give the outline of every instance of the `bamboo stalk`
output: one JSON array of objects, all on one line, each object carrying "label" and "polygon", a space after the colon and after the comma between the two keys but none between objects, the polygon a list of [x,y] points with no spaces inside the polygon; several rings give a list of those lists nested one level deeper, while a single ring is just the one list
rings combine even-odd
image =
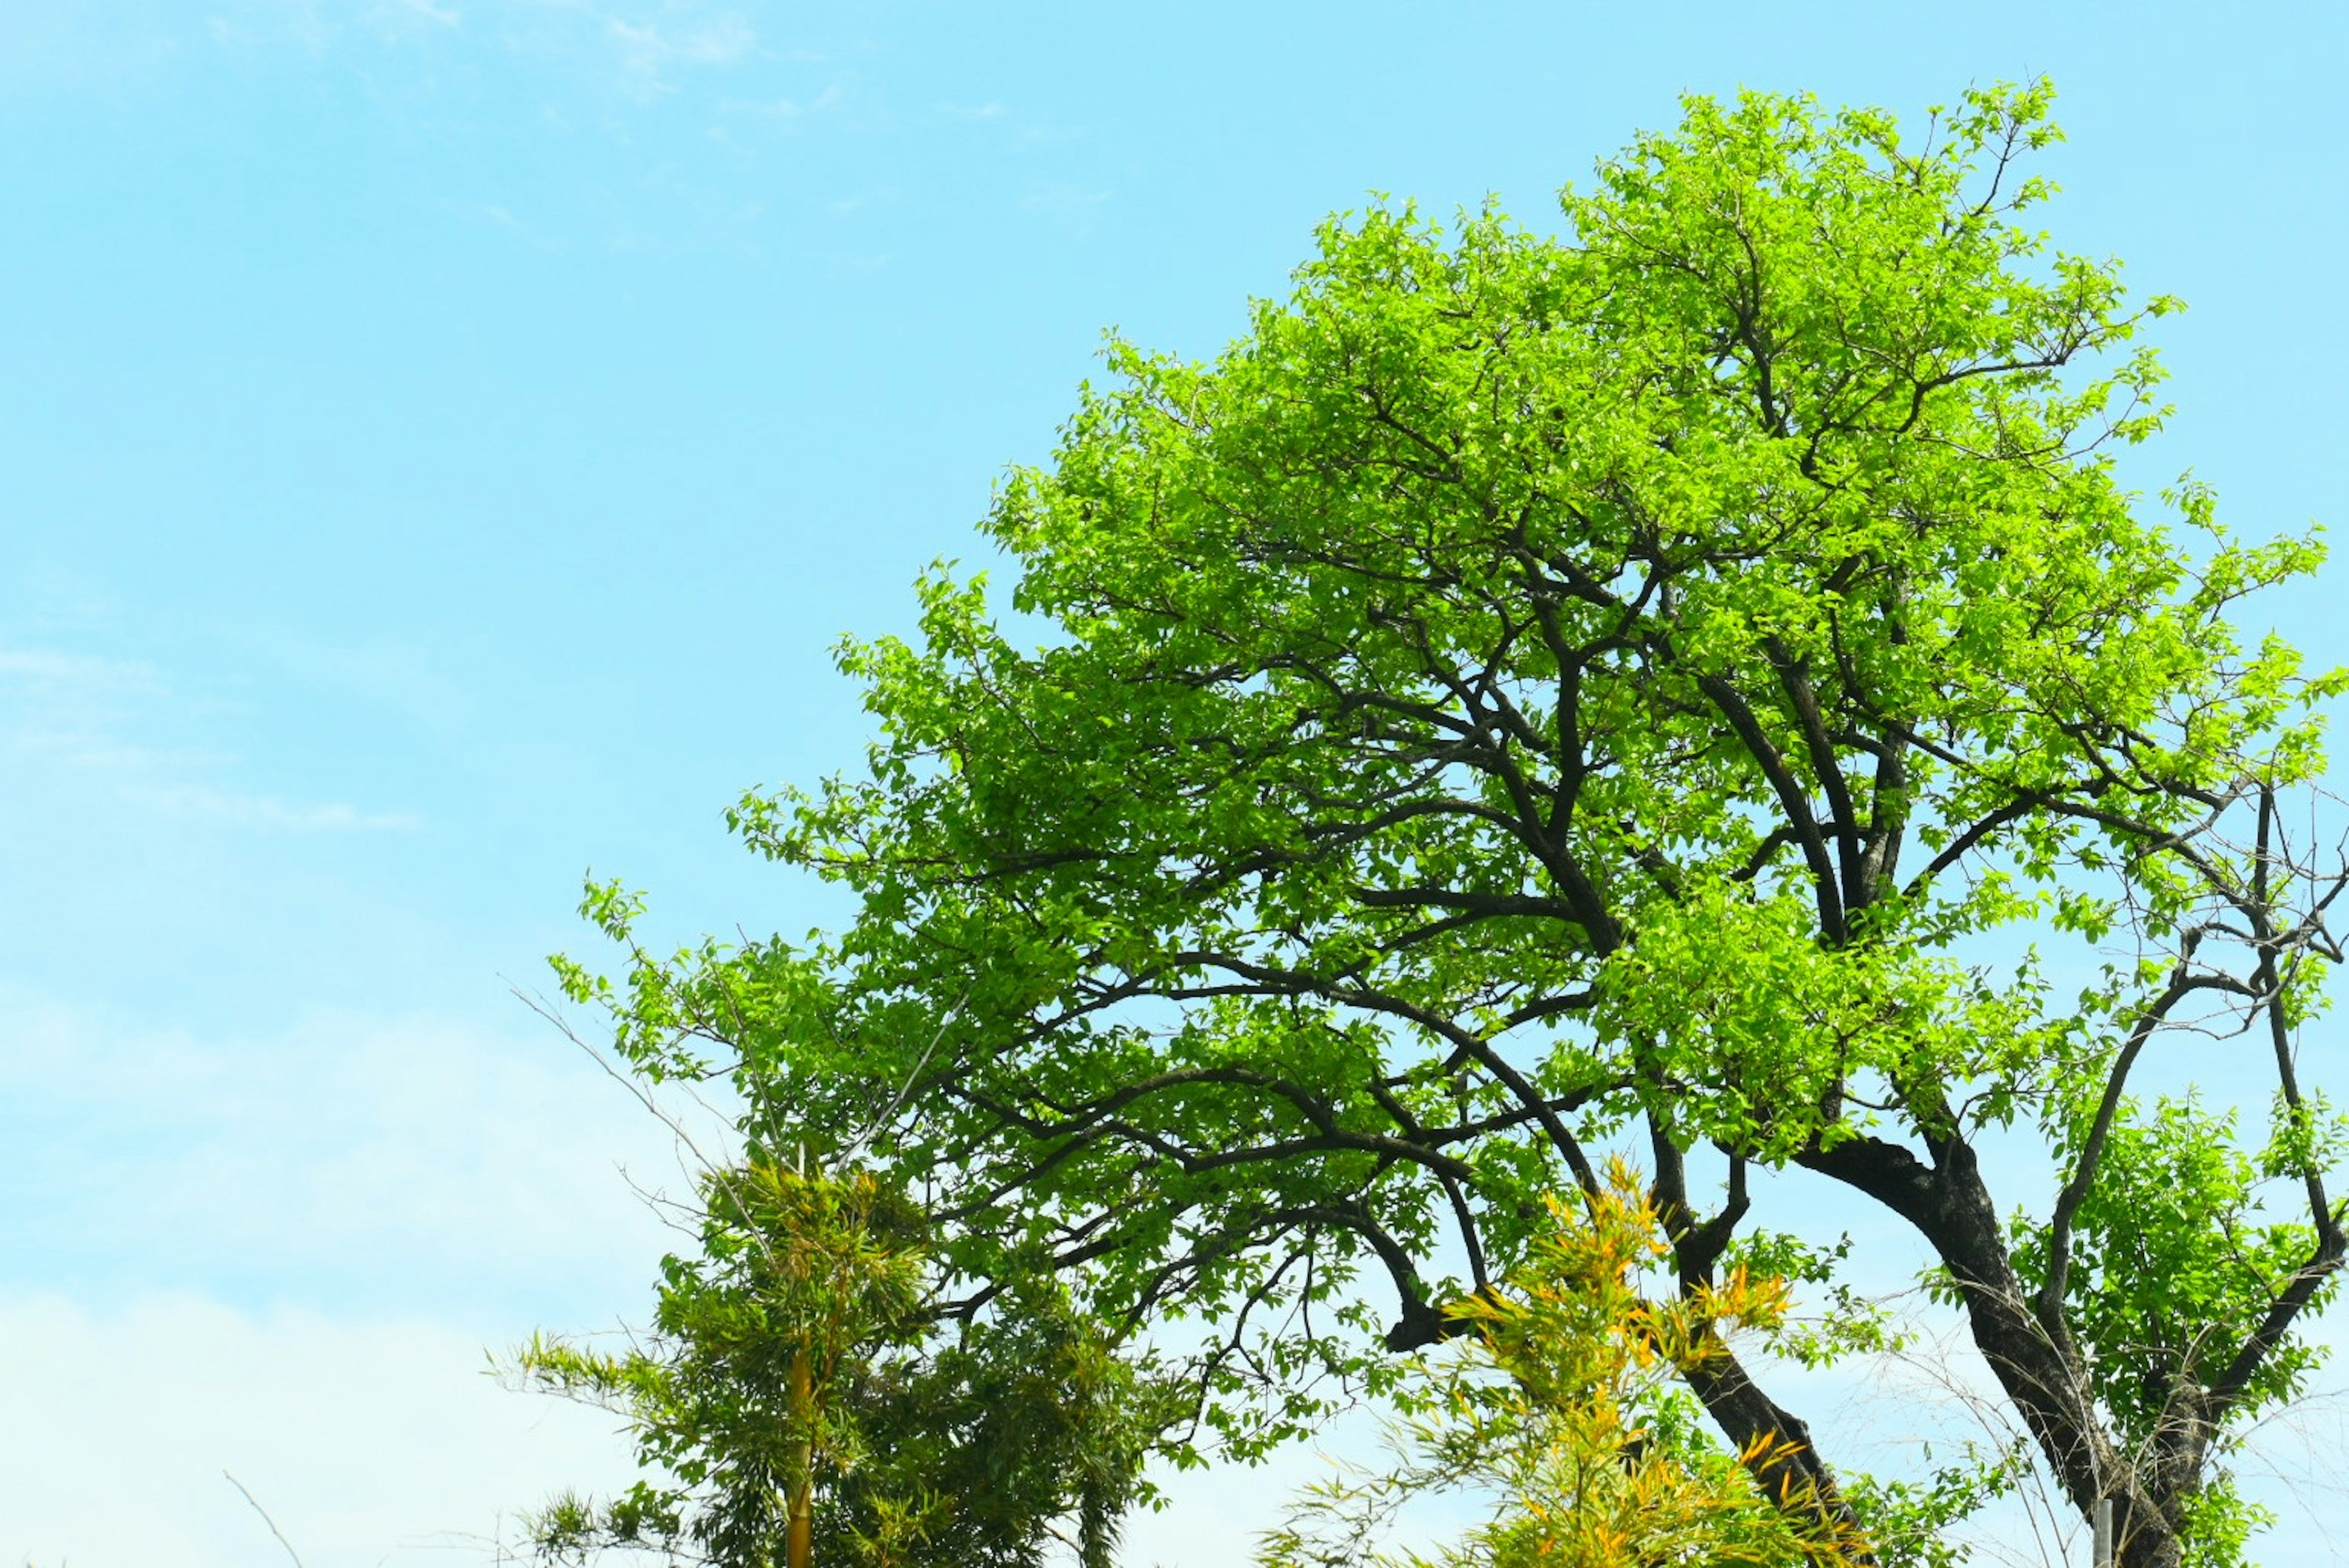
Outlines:
[{"label": "bamboo stalk", "polygon": [[786,1568],[811,1568],[812,1550],[812,1433],[811,1426],[812,1390],[808,1347],[802,1345],[793,1357],[791,1374],[791,1395],[794,1410],[802,1424],[802,1436],[798,1446],[796,1469],[790,1502],[786,1539]]}]

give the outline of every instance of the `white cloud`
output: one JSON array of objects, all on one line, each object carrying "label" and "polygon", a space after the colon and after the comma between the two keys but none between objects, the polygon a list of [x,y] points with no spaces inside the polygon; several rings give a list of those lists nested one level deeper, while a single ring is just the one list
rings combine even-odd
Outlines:
[{"label": "white cloud", "polygon": [[669,64],[721,65],[730,63],[746,55],[756,38],[752,30],[738,18],[726,17],[678,32],[655,23],[632,24],[616,17],[606,20],[606,32],[621,47],[625,57],[634,67],[655,68]]},{"label": "white cloud", "polygon": [[76,5],[0,4],[0,88],[41,92],[118,87],[151,78],[171,64],[182,48],[170,17],[139,0],[77,0]]},{"label": "white cloud", "polygon": [[338,1318],[298,1308],[248,1314],[201,1294],[166,1292],[97,1309],[50,1293],[0,1299],[0,1561],[89,1568],[244,1568],[282,1559],[265,1524],[222,1475],[230,1471],[251,1490],[310,1568],[484,1562],[513,1517],[566,1484],[608,1490],[629,1476],[628,1450],[608,1416],[506,1390],[481,1375],[487,1345],[503,1346],[513,1332],[502,1323]]},{"label": "white cloud", "polygon": [[280,1027],[219,1036],[154,1029],[16,987],[0,986],[0,1143],[18,1152],[4,1184],[17,1220],[5,1273],[17,1279],[98,1278],[128,1288],[169,1285],[242,1293],[254,1299],[391,1299],[412,1306],[528,1298],[554,1310],[608,1312],[645,1300],[658,1256],[677,1241],[628,1186],[689,1192],[675,1138],[557,1032],[522,1012],[509,1034],[448,1019],[310,1012]]},{"label": "white cloud", "polygon": [[311,1012],[276,1027],[211,1034],[170,1028],[0,984],[1,1198],[12,1217],[0,1330],[0,1563],[106,1568],[242,1568],[277,1557],[262,1521],[221,1475],[225,1469],[251,1488],[312,1568],[489,1560],[501,1519],[573,1482],[608,1490],[628,1477],[628,1449],[609,1417],[505,1391],[481,1376],[485,1350],[508,1348],[535,1327],[590,1328],[647,1303],[657,1257],[677,1241],[614,1168],[625,1159],[647,1186],[682,1187],[672,1137],[571,1044],[521,1012],[509,1033],[449,1019]]},{"label": "white cloud", "polygon": [[900,196],[900,190],[895,185],[881,185],[834,200],[827,204],[827,210],[836,215],[846,215],[896,202]]},{"label": "white cloud", "polygon": [[[688,0],[649,5],[621,0],[214,0],[203,6],[173,5],[170,0],[78,0],[75,5],[0,5],[0,83],[68,88],[152,75],[164,65],[228,55],[248,67],[266,63],[313,65],[352,50],[426,47],[430,39],[471,32],[489,45],[539,57],[566,58],[605,77],[616,59],[635,90],[670,90],[668,74],[678,69],[732,65],[760,52],[750,6],[713,8]],[[782,48],[772,57],[802,64],[815,57],[810,51]]]},{"label": "white cloud", "polygon": [[[428,726],[447,731],[472,717],[476,700],[473,692],[449,673],[446,652],[414,638],[379,637],[361,641],[322,637],[284,623],[239,625],[222,628],[223,640],[266,659],[288,678],[388,706]],[[510,209],[501,206],[476,206],[472,213],[509,228],[523,228]]]},{"label": "white cloud", "polygon": [[345,18],[336,13],[338,8],[315,0],[239,0],[228,12],[207,15],[205,24],[214,44],[222,49],[249,56],[290,45],[313,60],[324,56],[343,30]]}]

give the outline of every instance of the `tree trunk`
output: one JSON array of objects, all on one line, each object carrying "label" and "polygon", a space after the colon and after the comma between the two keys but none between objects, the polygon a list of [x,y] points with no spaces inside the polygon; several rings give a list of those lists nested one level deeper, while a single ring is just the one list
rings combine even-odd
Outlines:
[{"label": "tree trunk", "polygon": [[812,1415],[812,1388],[808,1350],[803,1345],[794,1356],[791,1373],[791,1398],[802,1428],[798,1446],[788,1512],[785,1548],[786,1568],[811,1568],[812,1551],[812,1508],[813,1440],[808,1425]]},{"label": "tree trunk", "polygon": [[2115,1501],[2117,1568],[2178,1568],[2182,1553],[2173,1523],[2111,1442],[2096,1412],[2085,1369],[2067,1345],[2059,1345],[2034,1314],[2013,1269],[2002,1228],[1971,1147],[1957,1138],[1936,1143],[1930,1167],[1897,1144],[1865,1137],[1803,1154],[1800,1163],[1867,1193],[1908,1220],[1931,1245],[1961,1290],[1973,1342],[2022,1416],[2046,1461],[2084,1520],[2092,1520],[2100,1497]]},{"label": "tree trunk", "polygon": [[[1742,1449],[1760,1439],[1774,1439],[1773,1449],[1752,1460],[1747,1469],[1763,1494],[1784,1511],[1816,1520],[1824,1536],[1851,1529],[1856,1522],[1831,1474],[1812,1444],[1807,1425],[1778,1405],[1749,1379],[1742,1365],[1723,1346],[1718,1355],[1684,1373],[1689,1385],[1723,1432]],[[1872,1568],[1878,1559],[1864,1552],[1845,1559],[1855,1568]],[[1775,1443],[1792,1444],[1791,1450],[1778,1450]]]}]

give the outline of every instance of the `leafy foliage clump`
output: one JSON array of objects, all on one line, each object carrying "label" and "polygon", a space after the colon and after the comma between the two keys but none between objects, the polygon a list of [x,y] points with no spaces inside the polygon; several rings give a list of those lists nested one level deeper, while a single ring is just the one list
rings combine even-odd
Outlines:
[{"label": "leafy foliage clump", "polygon": [[[1408,1417],[1396,1435],[1399,1464],[1385,1472],[1316,1489],[1289,1524],[1268,1536],[1259,1560],[1268,1568],[1348,1568],[1354,1563],[1447,1568],[1619,1568],[1628,1563],[1704,1563],[1725,1568],[1837,1568],[1874,1560],[1865,1530],[1809,1495],[1764,1496],[1748,1472],[1762,1455],[1728,1452],[1706,1436],[1702,1412],[1681,1386],[1687,1369],[1724,1355],[1723,1334],[1783,1328],[1790,1300],[1786,1281],[1735,1269],[1694,1294],[1651,1299],[1642,1290],[1671,1249],[1643,1183],[1619,1161],[1588,1203],[1554,1199],[1526,1264],[1506,1284],[1450,1304],[1447,1314],[1464,1332],[1460,1345],[1417,1356],[1398,1391]],[[1494,1518],[1435,1558],[1381,1554],[1370,1542],[1413,1500],[1464,1489],[1497,1498]]]},{"label": "leafy foliage clump", "polygon": [[518,1354],[515,1367],[533,1386],[607,1406],[629,1418],[647,1477],[603,1504],[568,1492],[534,1515],[531,1539],[543,1562],[584,1563],[606,1548],[630,1548],[721,1568],[761,1568],[784,1562],[796,1503],[827,1568],[1034,1568],[1065,1532],[1087,1568],[1106,1568],[1122,1516],[1150,1495],[1140,1471],[1173,1412],[1164,1386],[1075,1310],[1065,1290],[1050,1280],[1029,1280],[948,1334],[928,1309],[928,1226],[919,1208],[865,1171],[818,1177],[762,1158],[707,1179],[700,1254],[666,1259],[652,1335],[619,1356],[538,1335]]}]

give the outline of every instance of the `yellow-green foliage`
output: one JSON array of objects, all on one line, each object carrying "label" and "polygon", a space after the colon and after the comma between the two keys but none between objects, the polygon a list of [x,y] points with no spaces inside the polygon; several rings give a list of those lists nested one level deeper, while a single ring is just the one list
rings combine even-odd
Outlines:
[{"label": "yellow-green foliage", "polygon": [[[1268,1537],[1260,1561],[1268,1568],[1328,1568],[1368,1563],[1429,1568],[1616,1568],[1650,1563],[1825,1568],[1872,1560],[1866,1539],[1815,1498],[1765,1499],[1747,1467],[1791,1446],[1764,1438],[1736,1456],[1707,1442],[1678,1382],[1687,1371],[1724,1354],[1724,1332],[1775,1329],[1789,1308],[1787,1282],[1734,1268],[1711,1287],[1657,1300],[1641,1291],[1671,1251],[1660,1218],[1635,1175],[1619,1161],[1588,1203],[1551,1199],[1551,1227],[1507,1286],[1454,1303],[1449,1314],[1469,1332],[1445,1349],[1418,1358],[1402,1393],[1408,1414],[1394,1435],[1398,1464],[1385,1473],[1315,1489],[1288,1524]],[[1380,1554],[1369,1543],[1409,1500],[1449,1488],[1483,1491],[1497,1500],[1492,1519],[1435,1556]]]}]

